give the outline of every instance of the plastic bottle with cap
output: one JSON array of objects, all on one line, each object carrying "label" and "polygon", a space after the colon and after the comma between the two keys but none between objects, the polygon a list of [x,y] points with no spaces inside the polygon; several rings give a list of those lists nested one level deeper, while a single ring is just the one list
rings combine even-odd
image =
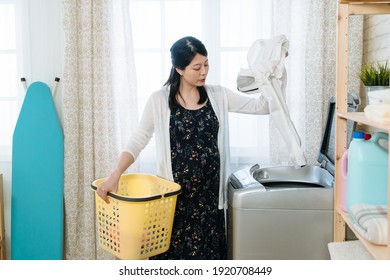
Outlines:
[{"label": "plastic bottle with cap", "polygon": [[378,143],[382,139],[388,141],[388,134],[381,132],[374,133],[369,140],[364,140],[365,132],[358,131],[353,133],[353,138],[350,144],[348,152],[348,163],[347,186],[347,209],[350,213],[350,207],[357,204],[372,204],[376,205],[383,204],[387,205],[388,201],[387,200],[388,196],[387,192],[388,184],[388,151]]},{"label": "plastic bottle with cap", "polygon": [[[341,158],[340,165],[340,197],[339,204],[342,211],[347,212],[347,184],[348,178],[347,180],[348,172],[348,148],[343,154]],[[368,140],[371,138],[371,134],[367,133],[364,133],[364,140]],[[362,133],[358,133],[357,135],[356,133],[357,138],[360,138],[360,134]]]},{"label": "plastic bottle with cap", "polygon": [[347,182],[348,162],[348,150],[346,150],[343,154],[341,158],[340,165],[340,195],[339,200],[340,198],[339,204],[342,211],[347,212]]}]

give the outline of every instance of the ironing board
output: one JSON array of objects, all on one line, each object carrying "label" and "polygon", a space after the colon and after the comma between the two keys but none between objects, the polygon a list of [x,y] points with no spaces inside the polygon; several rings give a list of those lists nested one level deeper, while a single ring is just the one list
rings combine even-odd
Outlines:
[{"label": "ironing board", "polygon": [[11,227],[11,259],[40,260],[62,259],[63,247],[63,182],[64,168],[63,134],[57,114],[50,89],[44,82],[34,82],[28,88],[16,125],[13,136],[12,167]]}]

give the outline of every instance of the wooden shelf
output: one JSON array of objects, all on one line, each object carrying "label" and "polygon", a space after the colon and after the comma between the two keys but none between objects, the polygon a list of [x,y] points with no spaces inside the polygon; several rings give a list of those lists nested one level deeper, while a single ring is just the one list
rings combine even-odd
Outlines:
[{"label": "wooden shelf", "polygon": [[390,3],[390,1],[386,0],[354,0],[348,1],[344,0],[340,0],[339,3],[342,4],[356,5],[367,4],[377,4]]},{"label": "wooden shelf", "polygon": [[388,247],[389,246],[381,246],[373,244],[369,242],[358,234],[354,229],[351,223],[351,219],[350,219],[349,215],[341,210],[335,210],[341,215],[343,219],[351,230],[352,230],[357,237],[362,243],[367,250],[375,259],[385,260],[390,258]]},{"label": "wooden shelf", "polygon": [[[354,232],[349,215],[341,210],[339,206],[340,197],[339,188],[341,181],[340,172],[336,172],[340,169],[340,160],[347,147],[346,138],[347,124],[347,120],[351,120],[364,125],[376,128],[388,133],[390,132],[390,122],[382,122],[367,118],[364,112],[352,113],[347,113],[348,72],[348,39],[349,17],[355,15],[365,15],[390,14],[390,1],[350,1],[338,0],[338,7],[337,44],[337,65],[336,86],[337,90],[336,101],[336,137],[335,141],[336,145],[335,166],[335,193],[334,200],[335,204],[334,213],[334,242],[346,241],[346,225]],[[390,215],[388,215],[388,246],[379,246],[372,244],[355,232],[354,233],[374,259],[390,259]],[[389,190],[388,201],[390,201],[390,183],[388,187]],[[389,159],[389,167],[388,174],[390,174],[390,156]],[[390,142],[388,145],[390,151]]]},{"label": "wooden shelf", "polygon": [[389,132],[390,130],[390,122],[380,122],[367,118],[367,117],[364,112],[350,113],[340,113],[340,112],[336,115],[344,119],[347,119],[352,120],[358,123],[358,124],[362,124],[374,127],[384,131],[385,132]]}]

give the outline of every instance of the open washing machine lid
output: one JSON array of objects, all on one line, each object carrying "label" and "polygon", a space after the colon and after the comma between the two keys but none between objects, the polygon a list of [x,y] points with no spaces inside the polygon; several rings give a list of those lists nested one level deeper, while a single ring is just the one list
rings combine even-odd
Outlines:
[{"label": "open washing machine lid", "polygon": [[[318,157],[318,161],[322,167],[326,169],[330,173],[334,176],[335,150],[335,133],[336,127],[335,123],[336,115],[336,100],[334,96],[330,98],[325,128],[324,131],[321,145]],[[357,94],[351,93],[348,96],[348,112],[357,112],[360,102],[360,98]],[[356,122],[349,120],[347,122],[347,143],[348,147],[352,138],[352,134],[356,127]]]}]

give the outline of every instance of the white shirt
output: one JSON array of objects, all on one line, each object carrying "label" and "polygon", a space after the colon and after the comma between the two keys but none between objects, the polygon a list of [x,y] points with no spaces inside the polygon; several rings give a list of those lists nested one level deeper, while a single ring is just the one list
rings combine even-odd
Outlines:
[{"label": "white shirt", "polygon": [[[147,144],[155,132],[157,158],[157,175],[170,180],[173,180],[171,164],[170,135],[169,129],[170,117],[170,111],[168,102],[169,94],[169,87],[163,87],[151,95],[147,102],[138,127],[128,142],[125,151],[129,153],[136,159]],[[219,209],[227,208],[227,182],[230,170],[230,166],[228,112],[235,112],[249,114],[259,114],[257,115],[269,114],[269,110],[268,103],[262,95],[245,95],[241,93],[235,92],[221,86],[205,86],[208,97],[219,122],[218,143],[221,164],[220,173],[219,200]]]},{"label": "white shirt", "polygon": [[288,51],[289,43],[287,39],[284,35],[280,35],[267,40],[260,39],[255,41],[250,48],[247,56],[249,68],[243,69],[238,73],[237,82],[239,90],[245,92],[253,92],[254,89],[258,89],[269,102],[270,115],[284,140],[293,164],[297,169],[307,164],[305,155],[302,147],[300,138],[291,119],[285,96],[286,94],[287,74],[285,68],[285,63],[286,55]]}]

